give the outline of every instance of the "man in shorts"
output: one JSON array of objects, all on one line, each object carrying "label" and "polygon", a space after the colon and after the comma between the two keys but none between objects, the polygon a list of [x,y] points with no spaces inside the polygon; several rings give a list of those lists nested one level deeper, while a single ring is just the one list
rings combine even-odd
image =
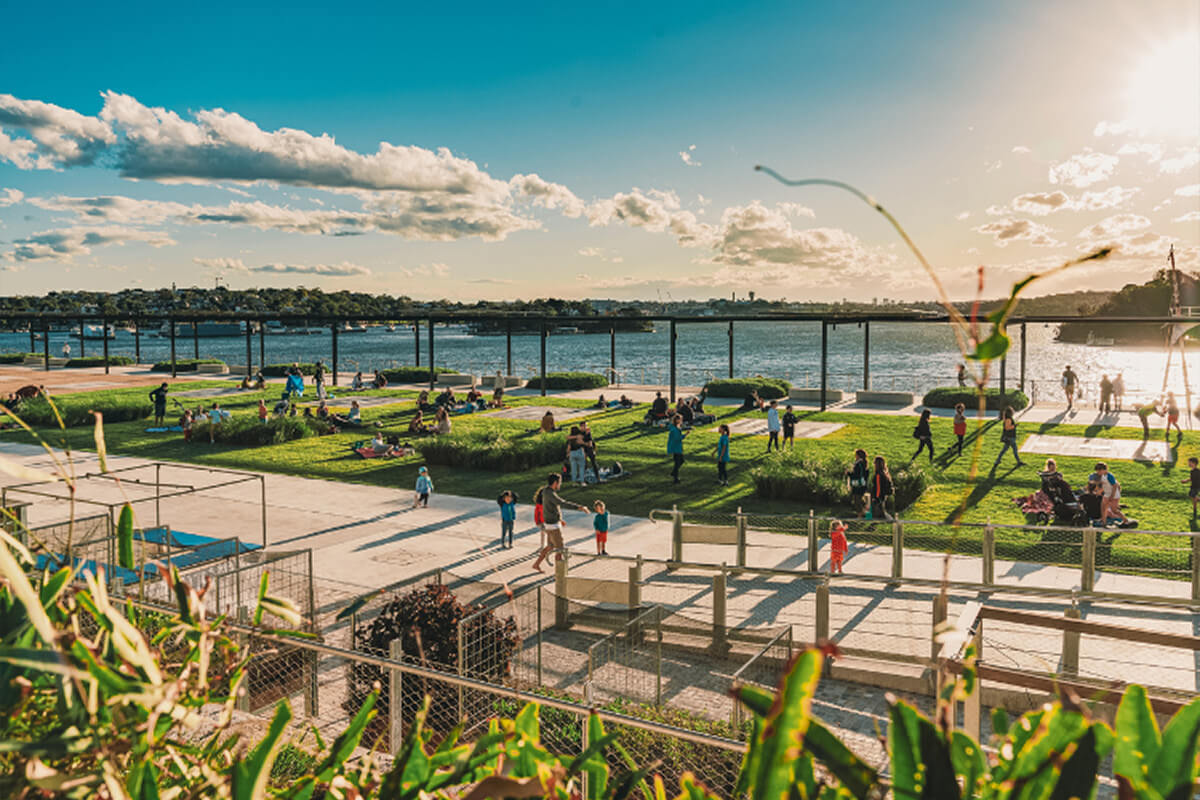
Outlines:
[{"label": "man in shorts", "polygon": [[1068,405],[1068,411],[1073,410],[1073,402],[1076,392],[1076,386],[1078,377],[1068,364],[1063,372],[1061,381]]},{"label": "man in shorts", "polygon": [[1098,462],[1095,466],[1095,472],[1087,478],[1089,483],[1099,483],[1103,490],[1103,520],[1114,519],[1127,520],[1120,509],[1120,502],[1121,494],[1119,481],[1115,477],[1108,469],[1106,463]]},{"label": "man in shorts", "polygon": [[[548,475],[547,484],[541,491],[542,512],[546,534],[546,543],[539,553],[533,565],[534,570],[541,572],[541,564],[551,552],[560,553],[564,548],[562,513],[562,506],[570,505],[585,513],[589,510],[585,506],[575,503],[569,503],[556,493],[561,486],[562,477],[559,472]],[[556,556],[556,562],[561,557]]]}]

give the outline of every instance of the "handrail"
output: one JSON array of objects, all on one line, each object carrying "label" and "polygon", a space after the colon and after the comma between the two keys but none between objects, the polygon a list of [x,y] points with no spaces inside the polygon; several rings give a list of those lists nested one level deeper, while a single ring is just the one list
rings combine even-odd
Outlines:
[{"label": "handrail", "polygon": [[740,667],[733,675],[731,679],[731,684],[736,686],[743,681],[741,675],[761,658],[782,639],[789,638],[791,633],[790,628],[783,629]]},{"label": "handrail", "polygon": [[983,606],[978,612],[979,619],[990,619],[1043,628],[1089,634],[1126,641],[1191,650],[1200,652],[1200,636],[1148,630],[1115,624],[988,606]]}]

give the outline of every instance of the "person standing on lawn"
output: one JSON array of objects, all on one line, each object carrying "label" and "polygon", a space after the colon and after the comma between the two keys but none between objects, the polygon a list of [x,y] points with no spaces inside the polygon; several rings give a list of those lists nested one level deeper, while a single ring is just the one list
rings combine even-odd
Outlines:
[{"label": "person standing on lawn", "polygon": [[680,483],[679,473],[684,461],[684,450],[683,446],[685,433],[682,427],[682,416],[676,413],[671,419],[668,428],[667,453],[673,457],[673,468],[671,473],[674,484]]},{"label": "person standing on lawn", "polygon": [[866,451],[862,449],[856,449],[854,465],[846,472],[851,499],[851,504],[859,518],[863,517],[869,507],[869,502],[864,502],[864,497],[869,501],[870,494],[871,472]]},{"label": "person standing on lawn", "polygon": [[922,411],[918,422],[913,431],[913,436],[919,441],[919,448],[909,461],[914,461],[919,456],[924,449],[928,448],[930,464],[933,460],[934,450],[930,424],[931,410],[927,408]]},{"label": "person standing on lawn", "polygon": [[716,447],[717,469],[718,482],[724,486],[728,486],[728,481],[727,470],[730,459],[730,429],[728,424],[723,423],[718,427],[719,437]]},{"label": "person standing on lawn", "polygon": [[1177,438],[1181,440],[1183,433],[1179,423],[1180,412],[1177,401],[1173,392],[1168,392],[1165,407],[1167,422],[1164,432],[1164,438],[1169,440],[1170,430],[1173,425],[1177,432]]},{"label": "person standing on lawn", "polygon": [[1122,407],[1125,390],[1125,386],[1123,377],[1123,373],[1119,373],[1112,382],[1112,397],[1117,412],[1122,411]]},{"label": "person standing on lawn", "polygon": [[1113,383],[1106,374],[1102,376],[1099,388],[1099,411],[1104,414],[1111,413],[1111,399],[1113,392]]},{"label": "person standing on lawn", "polygon": [[789,447],[789,449],[794,449],[794,441],[795,429],[798,418],[793,409],[793,405],[788,404],[782,419],[783,437],[783,443]]},{"label": "person standing on lawn", "polygon": [[953,421],[953,430],[957,440],[957,454],[961,456],[967,425],[967,421],[965,415],[965,406],[962,402],[955,405],[955,413]]},{"label": "person standing on lawn", "polygon": [[153,390],[149,393],[149,397],[152,401],[154,405],[155,426],[160,427],[164,425],[167,404],[168,382],[163,382],[157,389]]},{"label": "person standing on lawn", "polygon": [[777,451],[780,449],[779,435],[781,430],[781,422],[776,400],[771,400],[766,412],[767,416],[767,427],[768,435],[767,452],[770,453],[773,445]]},{"label": "person standing on lawn", "polygon": [[597,484],[602,482],[596,458],[597,444],[592,434],[589,424],[585,421],[580,423],[580,431],[584,444],[584,449],[585,455],[595,475]]},{"label": "person standing on lawn", "polygon": [[874,461],[874,474],[871,487],[872,518],[877,520],[881,519],[888,520],[893,519],[887,510],[887,501],[894,495],[894,486],[884,457],[878,455]]},{"label": "person standing on lawn", "polygon": [[1189,477],[1180,483],[1190,484],[1188,495],[1192,501],[1193,511],[1193,520],[1197,515],[1198,505],[1200,505],[1200,460],[1196,457],[1191,457],[1188,459]]},{"label": "person standing on lawn", "polygon": [[504,490],[497,500],[500,509],[501,523],[501,530],[500,545],[502,549],[511,549],[513,545],[513,535],[516,517],[516,511],[517,495],[510,490]]},{"label": "person standing on lawn", "polygon": [[580,486],[585,486],[586,455],[585,444],[580,428],[573,425],[566,440],[566,455],[570,470],[570,480]]},{"label": "person standing on lawn", "polygon": [[[564,548],[562,509],[568,502],[557,494],[562,479],[560,473],[553,473],[548,476],[547,483],[541,490],[541,501],[547,538],[546,544],[540,551],[533,565],[533,570],[541,572],[541,564],[553,550],[556,554],[556,562],[561,559],[561,552]],[[569,503],[581,511],[587,513],[587,507],[579,504]]]},{"label": "person standing on lawn", "polygon": [[993,469],[998,466],[1006,451],[1011,449],[1018,467],[1023,466],[1017,447],[1017,427],[1012,408],[1007,406],[1002,413],[1002,427],[1000,436],[1002,448],[996,459]]}]

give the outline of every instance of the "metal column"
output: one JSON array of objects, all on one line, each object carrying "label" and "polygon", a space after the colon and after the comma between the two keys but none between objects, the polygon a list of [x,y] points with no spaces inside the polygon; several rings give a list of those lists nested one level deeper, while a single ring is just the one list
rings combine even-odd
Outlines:
[{"label": "metal column", "polygon": [[728,324],[728,375],[729,379],[734,379],[734,324],[731,320]]},{"label": "metal column", "polygon": [[870,347],[870,320],[863,322],[864,339],[863,374],[863,391],[870,391],[870,371],[869,367]]},{"label": "metal column", "polygon": [[336,387],[338,380],[338,365],[339,361],[338,346],[338,327],[335,322],[331,327],[332,335],[331,384]]},{"label": "metal column", "polygon": [[245,325],[245,340],[246,362],[246,377],[250,379],[253,375],[252,362],[252,344],[251,340],[252,332],[252,326],[250,321],[246,320],[243,324]]},{"label": "metal column", "polygon": [[50,366],[49,361],[50,357],[49,352],[49,341],[50,327],[49,322],[44,323],[43,340],[44,370],[49,372]]},{"label": "metal column", "polygon": [[546,347],[547,329],[545,320],[540,320],[540,377],[541,385],[540,392],[542,396],[546,396]]},{"label": "metal column", "polygon": [[609,377],[611,382],[617,382],[616,375],[616,342],[615,335],[616,331],[615,324],[610,324],[610,375]]},{"label": "metal column", "polygon": [[421,364],[421,354],[420,331],[419,320],[413,319],[412,324],[414,335],[414,342],[415,362],[414,366],[419,367]]},{"label": "metal column", "polygon": [[1005,394],[1006,384],[1006,374],[1007,356],[1005,355],[1001,357],[1000,364],[999,387],[1001,398],[1003,398]]},{"label": "metal column", "polygon": [[85,320],[80,317],[79,322],[78,338],[79,336],[79,357],[82,358],[86,357],[86,347],[84,334],[85,328]]},{"label": "metal column", "polygon": [[261,370],[265,370],[265,324],[266,320],[259,320],[259,366]]},{"label": "metal column", "polygon": [[170,343],[171,361],[171,375],[173,379],[177,376],[176,337],[176,325],[173,317],[168,317]]},{"label": "metal column", "polygon": [[29,333],[30,341],[29,352],[32,354],[36,353],[36,342],[34,328],[33,324],[31,319],[29,326]]},{"label": "metal column", "polygon": [[434,320],[431,315],[428,319],[428,347],[429,351],[428,355],[429,381],[429,385],[431,390],[435,388],[435,354],[434,331]]},{"label": "metal column", "polygon": [[827,407],[827,372],[828,350],[828,323],[822,319],[821,326],[821,365],[820,388],[820,410],[825,411]]},{"label": "metal column", "polygon": [[102,348],[104,363],[105,374],[110,374],[109,357],[108,322],[107,318],[102,318]]},{"label": "metal column", "polygon": [[1023,393],[1025,390],[1026,361],[1027,328],[1026,323],[1022,322],[1020,327],[1021,333],[1020,366],[1020,373],[1019,377],[1020,389]]},{"label": "metal column", "polygon": [[134,322],[135,352],[135,363],[139,364],[141,363],[140,344],[140,321],[135,319]]},{"label": "metal column", "polygon": [[198,334],[198,322],[193,320],[191,324],[192,326],[193,348],[194,353],[193,357],[198,360],[200,357]]},{"label": "metal column", "polygon": [[512,361],[512,321],[510,317],[506,322],[506,376],[510,376],[513,374]]},{"label": "metal column", "polygon": [[670,339],[669,348],[670,366],[670,383],[669,392],[670,402],[676,402],[676,341],[677,337],[676,326],[676,321],[672,318],[669,323],[669,335]]}]

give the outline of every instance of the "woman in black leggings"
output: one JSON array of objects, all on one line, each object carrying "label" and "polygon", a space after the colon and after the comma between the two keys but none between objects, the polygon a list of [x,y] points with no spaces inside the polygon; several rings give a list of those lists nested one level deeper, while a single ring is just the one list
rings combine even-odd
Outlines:
[{"label": "woman in black leggings", "polygon": [[923,450],[928,449],[930,462],[932,463],[934,455],[934,450],[930,425],[931,411],[928,409],[923,410],[919,420],[913,432],[913,436],[919,441],[919,448],[910,460],[914,460],[920,455]]}]

